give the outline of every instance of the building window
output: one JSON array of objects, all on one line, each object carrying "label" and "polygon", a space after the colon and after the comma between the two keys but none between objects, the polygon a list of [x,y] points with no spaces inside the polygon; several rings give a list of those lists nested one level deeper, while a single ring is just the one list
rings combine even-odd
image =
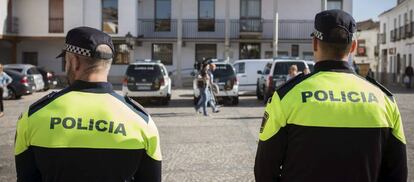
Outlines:
[{"label": "building window", "polygon": [[38,64],[38,53],[36,52],[23,52],[22,58],[23,60],[23,64],[29,64],[37,66]]},{"label": "building window", "polygon": [[161,60],[161,62],[165,65],[172,65],[173,63],[173,45],[171,44],[153,44],[152,47],[152,59],[157,60]]},{"label": "building window", "polygon": [[171,0],[155,0],[155,31],[170,31],[171,29]]},{"label": "building window", "polygon": [[358,39],[357,52],[357,56],[367,56],[366,53],[366,41],[362,39],[360,39],[359,41]]},{"label": "building window", "polygon": [[261,52],[260,45],[259,43],[240,43],[240,59],[260,59],[261,55],[260,57]]},{"label": "building window", "polygon": [[113,64],[129,64],[130,62],[130,50],[127,44],[123,43],[114,43],[115,50],[115,54],[113,62]]},{"label": "building window", "polygon": [[261,9],[261,0],[240,0],[240,31],[245,32],[261,32],[262,30]]},{"label": "building window", "polygon": [[217,48],[216,44],[196,44],[196,54],[195,52],[196,57],[196,61],[198,62],[202,62],[204,59],[215,58],[217,57]]},{"label": "building window", "polygon": [[117,34],[118,32],[118,0],[102,0],[102,30],[107,33],[112,34]]},{"label": "building window", "polygon": [[63,33],[64,31],[64,15],[63,0],[49,0],[49,33]]},{"label": "building window", "polygon": [[294,57],[299,57],[299,45],[291,45],[291,56]]},{"label": "building window", "polygon": [[327,0],[327,8],[328,10],[337,9],[343,9],[343,1],[341,0]]},{"label": "building window", "polygon": [[201,31],[215,31],[215,0],[199,0],[198,7],[198,30]]}]

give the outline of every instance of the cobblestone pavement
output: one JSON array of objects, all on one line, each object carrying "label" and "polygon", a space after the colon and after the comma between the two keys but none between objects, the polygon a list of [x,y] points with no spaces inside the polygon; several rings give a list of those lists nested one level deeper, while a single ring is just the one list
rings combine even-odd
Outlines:
[{"label": "cobblestone pavement", "polygon": [[[163,181],[171,182],[198,181],[233,181],[237,182],[254,181],[253,174],[253,168],[257,142],[257,136],[264,108],[262,103],[252,96],[241,98],[239,106],[224,106],[220,112],[209,117],[205,117],[201,115],[196,115],[192,105],[192,95],[190,90],[174,90],[173,99],[168,107],[153,105],[146,106],[157,125],[160,133],[163,157]],[[0,119],[0,181],[15,181],[15,177],[13,150],[15,127],[16,120],[20,113],[32,103],[45,94],[45,91],[28,96],[16,101],[5,101],[6,115]],[[408,150],[410,181],[414,181],[414,140],[414,94],[400,92],[396,94],[404,122],[406,135],[408,142]]]}]

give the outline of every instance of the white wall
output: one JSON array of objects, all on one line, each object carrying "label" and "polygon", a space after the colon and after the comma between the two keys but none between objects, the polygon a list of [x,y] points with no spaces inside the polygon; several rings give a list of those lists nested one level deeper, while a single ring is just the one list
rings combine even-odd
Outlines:
[{"label": "white wall", "polygon": [[101,1],[99,0],[84,0],[85,11],[84,13],[85,17],[84,18],[84,25],[87,26],[92,27],[97,29],[101,29],[102,28],[101,21],[102,16],[101,13]]},{"label": "white wall", "polygon": [[48,10],[49,5],[47,0],[15,0],[14,3],[15,9],[14,13],[19,19],[19,35],[24,36],[48,36],[48,23],[49,15],[48,17],[49,8]]},{"label": "white wall", "polygon": [[7,23],[6,24],[7,14],[8,0],[0,0],[0,35],[4,34],[6,33]]},{"label": "white wall", "polygon": [[133,35],[137,35],[137,16],[138,4],[137,0],[119,0],[118,11],[119,26],[118,35],[120,36],[124,36],[129,32]]},{"label": "white wall", "polygon": [[84,11],[83,11],[85,7],[84,0],[73,0],[67,1],[68,0],[64,1],[64,30],[65,34],[71,29],[76,27],[83,26],[85,22],[84,23],[84,18],[85,16]]}]

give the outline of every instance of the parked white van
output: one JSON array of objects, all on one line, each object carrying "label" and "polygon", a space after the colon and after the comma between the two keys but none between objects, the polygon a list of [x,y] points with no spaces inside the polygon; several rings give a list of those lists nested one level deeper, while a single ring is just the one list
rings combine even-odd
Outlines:
[{"label": "parked white van", "polygon": [[263,70],[265,66],[268,63],[270,63],[274,60],[270,59],[244,59],[246,60],[241,60],[235,61],[233,65],[236,71],[238,82],[239,80],[239,94],[255,94],[256,92],[257,81],[260,75],[258,74],[258,70]]}]

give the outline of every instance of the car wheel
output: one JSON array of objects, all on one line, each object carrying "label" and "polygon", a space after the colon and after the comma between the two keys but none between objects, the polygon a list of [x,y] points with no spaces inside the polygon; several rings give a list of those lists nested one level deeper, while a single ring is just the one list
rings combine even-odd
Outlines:
[{"label": "car wheel", "polygon": [[21,97],[20,95],[20,97],[18,96],[17,95],[14,89],[12,88],[8,88],[8,95],[7,99],[17,99]]},{"label": "car wheel", "polygon": [[239,103],[239,97],[237,96],[235,97],[233,97],[232,102],[233,105],[238,105]]},{"label": "car wheel", "polygon": [[259,85],[257,85],[256,90],[256,95],[258,100],[263,100],[263,96],[262,93],[260,93]]}]

